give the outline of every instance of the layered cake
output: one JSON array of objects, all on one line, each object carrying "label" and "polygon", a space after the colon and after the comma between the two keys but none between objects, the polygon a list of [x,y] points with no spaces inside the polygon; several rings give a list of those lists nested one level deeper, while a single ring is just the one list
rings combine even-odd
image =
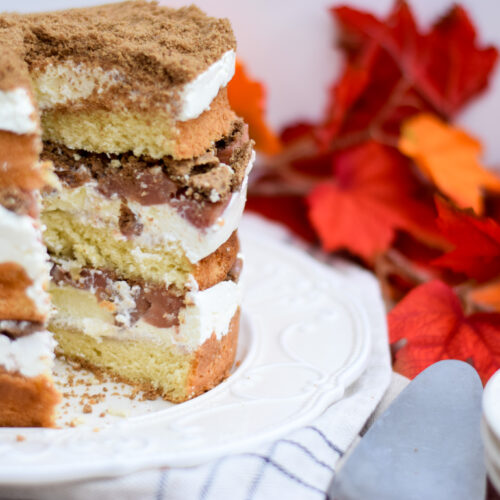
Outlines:
[{"label": "layered cake", "polygon": [[[13,369],[9,352],[27,352],[38,342],[45,350],[45,373],[50,365],[52,346],[49,335],[44,329],[48,302],[42,290],[47,282],[53,308],[47,325],[57,341],[56,353],[94,370],[101,370],[178,403],[214,387],[228,375],[235,357],[239,325],[239,298],[238,280],[241,269],[237,228],[245,204],[247,178],[254,156],[246,125],[230,110],[225,89],[234,72],[235,42],[228,20],[210,18],[194,7],[175,10],[147,2],[128,2],[93,8],[24,16],[7,14],[0,17],[0,42],[9,56],[0,55],[0,89],[7,91],[0,99],[0,128],[11,121],[4,140],[29,142],[32,149],[10,145],[1,161],[0,186],[10,178],[19,179],[14,188],[30,195],[31,204],[9,202],[9,191],[0,196],[1,237],[13,247],[5,253],[1,242],[0,260],[26,279],[0,277],[0,302],[5,295],[6,306],[0,310],[1,329],[0,364],[6,373],[28,378],[39,375]],[[21,228],[20,217],[30,229],[30,248],[38,263],[21,259],[16,233]],[[36,193],[41,189],[43,245],[40,240]],[[56,178],[48,183],[39,171],[51,164]],[[25,168],[29,186],[19,182],[21,169]],[[40,315],[30,315],[28,303],[40,308]],[[0,385],[0,415],[5,393]],[[38,119],[41,125],[42,145],[38,136]],[[21,88],[25,102],[16,98]],[[0,420],[1,425],[22,425]],[[30,150],[30,159],[20,163]]]}]

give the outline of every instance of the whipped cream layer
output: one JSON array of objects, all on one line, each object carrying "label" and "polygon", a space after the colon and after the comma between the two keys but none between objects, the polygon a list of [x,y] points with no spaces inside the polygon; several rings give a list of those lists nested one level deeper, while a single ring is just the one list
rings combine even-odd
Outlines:
[{"label": "whipped cream layer", "polygon": [[56,343],[49,332],[43,331],[15,339],[11,339],[4,335],[0,335],[0,366],[9,372],[15,373],[19,373],[27,377],[33,377],[44,374],[50,376],[54,357],[54,350]]},{"label": "whipped cream layer", "polygon": [[[199,228],[192,224],[175,208],[168,203],[147,206],[129,200],[128,207],[143,226],[142,232],[129,240],[145,249],[165,245],[166,249],[180,247],[189,261],[194,264],[212,253],[227,240],[237,228],[245,206],[248,177],[253,161],[253,156],[247,168],[247,174],[240,190],[232,194],[229,203],[213,225],[206,228]],[[100,193],[96,180],[75,188],[64,188],[58,192],[45,196],[43,202],[45,214],[57,209],[71,215],[74,220],[99,228],[111,230],[113,237],[118,240],[127,241],[126,236],[121,233],[119,221],[122,202],[120,196],[107,197]]]},{"label": "whipped cream layer", "polygon": [[28,216],[16,214],[0,205],[0,263],[15,263],[22,267],[33,283],[27,288],[26,293],[42,314],[47,314],[49,310],[49,299],[45,290],[49,277],[49,269],[47,251],[41,240],[40,229],[34,220]]},{"label": "whipped cream layer", "polygon": [[99,304],[94,293],[66,286],[51,285],[55,310],[50,322],[50,328],[82,333],[97,339],[112,338],[119,340],[146,340],[164,345],[178,345],[190,351],[195,350],[214,334],[219,339],[228,333],[230,323],[240,304],[240,288],[234,281],[224,281],[202,291],[193,290],[186,295],[188,305],[182,308],[179,313],[179,325],[166,328],[158,328],[141,319],[131,326],[125,327],[116,325],[113,315]]},{"label": "whipped cream layer", "polygon": [[[33,83],[38,104],[41,110],[46,110],[56,106],[83,101],[94,94],[98,95],[107,93],[124,82],[124,77],[117,68],[106,71],[98,67],[92,67],[83,63],[76,64],[72,59],[56,65],[49,64],[42,70],[35,70],[32,75]],[[174,118],[180,121],[186,121],[196,118],[209,108],[211,103],[218,93],[220,89],[225,87],[234,75],[236,55],[234,51],[230,50],[197,77],[180,88],[175,88],[171,96],[178,96],[179,102],[172,108],[166,105],[167,112],[176,109]],[[129,96],[130,103],[137,99],[137,91],[132,91]]]},{"label": "whipped cream layer", "polygon": [[185,85],[181,92],[181,102],[180,111],[177,117],[180,121],[186,121],[197,117],[210,107],[210,104],[217,94],[219,90],[227,85],[234,75],[235,69],[236,55],[234,51],[230,50],[225,53],[221,58],[213,64],[204,72],[197,76],[197,78]]},{"label": "whipped cream layer", "polygon": [[20,87],[15,89],[7,91],[0,91],[0,130],[3,130],[19,134],[25,134],[34,133],[38,127],[38,123],[36,118],[35,109],[30,96],[25,88]]}]

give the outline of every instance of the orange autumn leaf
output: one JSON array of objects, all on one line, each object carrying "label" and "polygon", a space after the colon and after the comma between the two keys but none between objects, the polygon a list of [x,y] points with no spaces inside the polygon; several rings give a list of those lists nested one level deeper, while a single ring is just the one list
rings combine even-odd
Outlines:
[{"label": "orange autumn leaf", "polygon": [[398,146],[401,152],[412,158],[420,169],[435,185],[440,191],[446,195],[462,208],[471,208],[478,214],[483,213],[483,189],[500,193],[500,179],[483,167],[479,160],[482,148],[480,143],[461,130],[443,122],[433,115],[424,113],[409,119],[404,123]]},{"label": "orange autumn leaf", "polygon": [[498,311],[500,311],[500,281],[495,281],[475,288],[468,293],[467,298],[472,302],[484,309]]},{"label": "orange autumn leaf", "polygon": [[237,60],[235,74],[228,86],[228,96],[230,104],[234,111],[245,120],[249,127],[249,131],[251,138],[256,142],[256,149],[264,153],[271,154],[278,153],[281,149],[281,144],[279,139],[266,122],[265,117],[266,93],[264,85],[257,81],[252,80],[248,75],[243,64]]}]

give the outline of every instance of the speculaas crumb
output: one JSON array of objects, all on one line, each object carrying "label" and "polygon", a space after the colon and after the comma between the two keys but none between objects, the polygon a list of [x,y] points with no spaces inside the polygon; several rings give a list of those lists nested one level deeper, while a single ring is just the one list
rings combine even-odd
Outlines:
[{"label": "speculaas crumb", "polygon": [[131,1],[87,8],[31,15],[5,14],[0,17],[0,44],[2,48],[1,68],[11,69],[0,74],[0,89],[8,89],[17,86],[20,80],[27,81],[27,66],[31,68],[70,59],[78,63],[97,64],[105,69],[116,68],[121,72],[123,83],[123,92],[132,90],[140,79],[143,87],[154,89],[160,80],[166,86],[174,86],[188,82],[215,62],[227,51],[236,47],[235,40],[228,20],[211,18],[194,6],[176,9],[160,6],[155,2],[139,1]]}]

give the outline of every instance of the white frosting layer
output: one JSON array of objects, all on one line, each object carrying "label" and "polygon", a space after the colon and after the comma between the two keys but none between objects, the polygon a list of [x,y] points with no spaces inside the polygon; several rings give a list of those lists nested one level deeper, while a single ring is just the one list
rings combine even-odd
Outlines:
[{"label": "white frosting layer", "polygon": [[15,263],[22,267],[33,283],[26,291],[27,295],[32,299],[40,313],[47,314],[49,310],[49,299],[45,289],[49,276],[49,267],[46,249],[41,241],[40,230],[33,219],[27,216],[18,215],[0,205],[0,263],[11,262]]},{"label": "white frosting layer", "polygon": [[54,356],[54,350],[56,343],[49,332],[44,331],[32,334],[12,340],[3,335],[0,335],[0,365],[9,372],[18,372],[27,377],[33,377],[43,374],[50,375]]},{"label": "white frosting layer", "polygon": [[182,103],[180,112],[177,118],[181,121],[186,121],[197,117],[210,107],[210,104],[221,88],[225,87],[233,77],[235,70],[236,53],[231,49],[225,53],[221,58],[209,67],[206,71],[202,73],[194,80],[186,84],[181,94]]},{"label": "white frosting layer", "polygon": [[214,332],[218,340],[228,332],[229,324],[241,302],[241,295],[237,282],[229,281],[223,281],[207,289],[200,291],[190,292],[188,296],[194,304],[181,311],[180,318],[181,325],[180,330],[187,333],[192,332],[198,332],[199,337],[198,340],[199,346],[208,340]]},{"label": "white frosting layer", "polygon": [[[186,256],[192,263],[196,263],[213,252],[226,241],[237,228],[245,206],[248,177],[246,176],[240,191],[233,193],[230,202],[216,222],[210,227],[201,229],[193,225],[168,203],[158,205],[144,206],[137,202],[128,202],[129,207],[135,214],[144,227],[140,235],[133,238],[140,246],[153,248],[158,245],[178,244],[183,250]],[[95,227],[103,227],[111,229],[115,238],[126,240],[125,236],[120,232],[119,224],[121,201],[119,197],[107,198],[98,191],[96,182],[92,181],[74,189],[65,188],[60,192],[47,196],[44,202],[47,209],[51,210],[51,198],[57,198],[57,208],[69,213],[77,220]],[[251,168],[254,160],[254,155],[247,168],[247,175]]]},{"label": "white frosting layer", "polygon": [[[56,65],[50,64],[45,67],[43,71],[32,75],[37,101],[40,109],[47,109],[59,104],[63,104],[88,98],[95,90],[99,95],[119,84],[123,77],[117,69],[106,71],[100,68],[90,67],[82,63],[77,64],[69,60]],[[207,110],[221,88],[225,87],[234,75],[236,55],[234,51],[230,49],[221,58],[190,82],[180,89],[180,104],[177,119],[181,121],[186,121],[197,117]],[[2,105],[0,99],[0,111]]]},{"label": "white frosting layer", "polygon": [[[142,320],[137,321],[134,325],[126,327],[117,326],[111,313],[105,311],[97,305],[97,300],[91,291],[76,290],[77,297],[81,300],[72,299],[68,301],[64,299],[56,305],[57,311],[51,319],[51,325],[55,328],[60,328],[81,332],[94,338],[141,339],[163,343],[169,345],[173,344],[182,346],[190,350],[195,350],[214,334],[219,339],[228,332],[230,322],[240,304],[241,296],[239,286],[232,281],[223,281],[206,290],[189,292],[187,298],[189,305],[180,310],[179,317],[179,325],[167,328],[158,328]],[[57,290],[57,286],[52,287]]]},{"label": "white frosting layer", "polygon": [[20,134],[26,134],[35,132],[38,125],[34,114],[35,109],[28,93],[25,88],[18,88],[8,91],[0,91],[0,130],[3,130]]}]

